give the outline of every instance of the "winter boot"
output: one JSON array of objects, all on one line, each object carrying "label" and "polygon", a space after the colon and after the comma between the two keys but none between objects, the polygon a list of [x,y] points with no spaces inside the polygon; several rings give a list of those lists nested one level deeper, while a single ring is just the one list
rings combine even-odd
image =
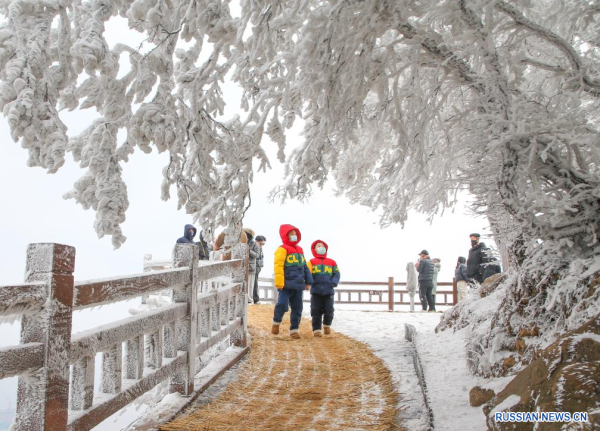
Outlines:
[{"label": "winter boot", "polygon": [[331,327],[327,325],[324,325],[323,327],[323,331],[325,335],[327,335],[331,334]]},{"label": "winter boot", "polygon": [[272,334],[276,335],[280,333],[279,332],[280,323],[273,322],[272,325]]},{"label": "winter boot", "polygon": [[313,332],[313,336],[316,338],[321,338],[322,336],[322,331],[320,330],[314,330]]},{"label": "winter boot", "polygon": [[301,337],[298,331],[298,329],[294,329],[296,330],[290,330],[290,334],[291,338],[296,339],[301,339]]}]

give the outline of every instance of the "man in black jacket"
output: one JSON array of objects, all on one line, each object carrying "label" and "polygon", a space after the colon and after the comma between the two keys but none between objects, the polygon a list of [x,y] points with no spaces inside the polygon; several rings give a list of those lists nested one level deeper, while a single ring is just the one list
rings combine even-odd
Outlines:
[{"label": "man in black jacket", "polygon": [[[434,267],[427,250],[423,250],[419,253],[420,257],[419,262],[415,265],[419,274],[418,276],[419,290],[423,311],[435,312],[435,304],[432,291],[433,291],[433,283]],[[427,309],[429,304],[429,310]]]},{"label": "man in black jacket", "polygon": [[469,279],[469,284],[482,283],[484,279],[483,275],[485,274],[486,265],[489,261],[488,256],[488,250],[484,242],[480,242],[480,233],[472,233],[470,236],[472,248],[469,251],[467,262],[467,275]]}]

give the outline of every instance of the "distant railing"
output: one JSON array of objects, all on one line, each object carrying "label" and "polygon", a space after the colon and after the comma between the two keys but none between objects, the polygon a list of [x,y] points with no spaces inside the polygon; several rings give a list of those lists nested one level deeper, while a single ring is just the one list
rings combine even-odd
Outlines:
[{"label": "distant railing", "polygon": [[[342,304],[375,304],[388,305],[388,310],[393,311],[396,305],[411,305],[409,298],[411,292],[405,289],[401,290],[396,289],[397,285],[406,287],[406,282],[394,282],[393,277],[389,277],[388,282],[360,281],[342,281],[335,289],[335,303]],[[450,282],[437,282],[438,289],[436,295],[436,305],[455,305],[458,298],[456,280]],[[277,300],[278,292],[274,284],[274,279],[259,277],[259,282],[268,283],[259,285],[259,296],[261,301],[275,303]],[[345,289],[339,286],[387,286],[387,289]],[[305,290],[303,299],[305,303],[310,301],[310,294]],[[451,286],[453,290],[440,290],[440,287],[446,287]],[[415,293],[418,303],[418,289]]]},{"label": "distant railing", "polygon": [[[75,248],[58,244],[29,244],[27,251],[25,284],[0,287],[0,316],[22,314],[20,345],[0,348],[0,379],[19,375],[15,424],[17,430],[89,430],[164,380],[169,379],[170,391],[190,396],[194,391],[194,376],[206,363],[196,366],[196,358],[229,336],[234,344],[247,350],[247,247],[241,243],[234,253],[235,260],[198,264],[198,246],[179,244],[174,247],[170,269],[152,270],[157,264],[147,260],[143,274],[74,283]],[[172,300],[171,304],[83,332],[72,334],[72,313],[76,310],[158,293],[169,289]],[[95,355],[102,352],[102,372],[99,395],[94,395]],[[229,282],[210,283],[211,279],[227,275]]]}]

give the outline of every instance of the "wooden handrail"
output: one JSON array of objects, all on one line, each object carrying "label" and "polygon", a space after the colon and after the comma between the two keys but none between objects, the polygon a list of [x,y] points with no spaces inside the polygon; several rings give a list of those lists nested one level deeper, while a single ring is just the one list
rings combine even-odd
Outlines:
[{"label": "wooden handrail", "polygon": [[[79,282],[75,283],[72,276],[75,260],[75,248],[57,244],[30,244],[27,251],[26,284],[0,286],[0,315],[22,314],[21,345],[0,348],[0,379],[19,375],[16,428],[31,430],[89,430],[164,380],[170,379],[170,390],[190,396],[195,390],[196,357],[229,338],[244,354],[247,350],[247,274],[248,248],[243,244],[233,250],[236,259],[224,262],[199,263],[197,245],[176,244],[171,263],[160,262],[164,269],[126,276]],[[172,304],[72,335],[72,315],[74,310],[161,293],[169,290]],[[99,395],[94,393],[95,359],[97,352],[102,354],[102,378]],[[31,369],[41,377],[39,385],[30,385],[23,374]],[[149,258],[144,263],[145,269],[157,267]],[[218,289],[203,291],[215,285]],[[236,353],[236,362],[243,355]],[[220,281],[206,283],[216,278]]]},{"label": "wooden handrail", "polygon": [[74,309],[79,309],[119,301],[125,300],[145,294],[150,294],[160,290],[172,288],[175,289],[183,287],[189,282],[190,268],[177,268],[140,274],[136,274],[124,277],[93,280],[80,282],[75,283]]},{"label": "wooden handrail", "polygon": [[0,348],[0,379],[16,376],[30,369],[39,368],[43,366],[43,361],[44,345],[41,343],[27,343],[14,346]]},{"label": "wooden handrail", "polygon": [[[378,286],[388,286],[388,282],[366,281],[341,281],[338,285],[360,285],[371,286],[369,285]],[[259,277],[257,281],[269,282],[273,282],[273,278]],[[438,282],[437,286],[452,286],[454,282]],[[406,282],[394,282],[394,286],[406,286]]]},{"label": "wooden handrail", "polygon": [[46,283],[42,282],[31,283],[5,286],[0,286],[0,316],[4,316],[23,312],[24,310],[31,311],[40,309],[47,297],[46,287]]},{"label": "wooden handrail", "polygon": [[[334,289],[335,293],[335,302],[339,304],[366,304],[387,305],[388,311],[393,311],[396,305],[414,305],[414,298],[410,301],[403,300],[405,294],[410,296],[411,292],[407,290],[396,290],[394,286],[406,286],[406,282],[395,282],[391,276],[387,282],[357,281],[343,281]],[[437,282],[438,287],[452,286],[453,290],[442,290],[438,288],[436,295],[436,305],[455,305],[457,297],[455,279],[451,282]],[[259,292],[264,292],[264,296],[259,294],[261,301],[277,302],[278,292],[275,287],[273,278],[259,277],[258,281],[269,283],[268,286],[259,286]],[[346,289],[338,286],[387,286],[387,289]],[[362,300],[362,295],[369,295],[369,300]],[[303,302],[308,302],[311,300],[305,295]],[[353,300],[351,295],[358,295],[358,300]],[[438,303],[437,299],[443,297],[443,301]],[[418,291],[412,293],[418,297]],[[395,299],[399,296],[399,300]],[[450,296],[451,300],[447,300]]]}]

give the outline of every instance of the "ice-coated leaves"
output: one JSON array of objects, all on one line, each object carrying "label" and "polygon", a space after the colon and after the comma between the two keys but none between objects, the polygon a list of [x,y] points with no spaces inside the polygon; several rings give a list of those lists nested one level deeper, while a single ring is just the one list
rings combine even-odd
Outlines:
[{"label": "ice-coated leaves", "polygon": [[[56,172],[68,150],[86,171],[69,196],[98,212],[97,233],[113,235],[117,246],[124,240],[117,226],[125,217],[127,197],[119,168],[135,150],[168,152],[170,161],[163,171],[162,198],[168,199],[174,186],[179,206],[192,214],[204,228],[238,225],[248,204],[253,170],[270,166],[261,144],[266,135],[278,145],[278,160],[286,162],[286,178],[276,190],[281,197],[308,198],[312,188],[334,178],[338,192],[354,202],[379,210],[382,225],[404,223],[411,208],[433,216],[453,204],[456,190],[466,189],[476,196],[475,210],[489,216],[497,242],[505,249],[518,242],[525,249],[535,248],[539,240],[575,249],[584,259],[597,242],[600,186],[598,139],[600,84],[598,43],[599,17],[593,5],[576,1],[478,2],[468,0],[455,2],[376,0],[340,2],[241,0],[239,17],[233,16],[225,0],[87,0],[65,1],[2,0],[0,8],[9,20],[0,27],[0,104],[11,127],[12,137],[30,152],[29,164]],[[91,108],[99,116],[81,136],[68,138],[57,109]],[[105,23],[117,17],[126,18],[130,32],[143,35],[142,45],[108,44]],[[224,119],[224,90],[233,83],[242,87],[241,113]],[[304,120],[304,143],[286,155],[286,134],[298,118]],[[119,130],[126,130],[126,142],[115,142]],[[107,151],[105,130],[111,130],[111,151]],[[130,70],[119,72],[124,58],[128,58]]]}]

